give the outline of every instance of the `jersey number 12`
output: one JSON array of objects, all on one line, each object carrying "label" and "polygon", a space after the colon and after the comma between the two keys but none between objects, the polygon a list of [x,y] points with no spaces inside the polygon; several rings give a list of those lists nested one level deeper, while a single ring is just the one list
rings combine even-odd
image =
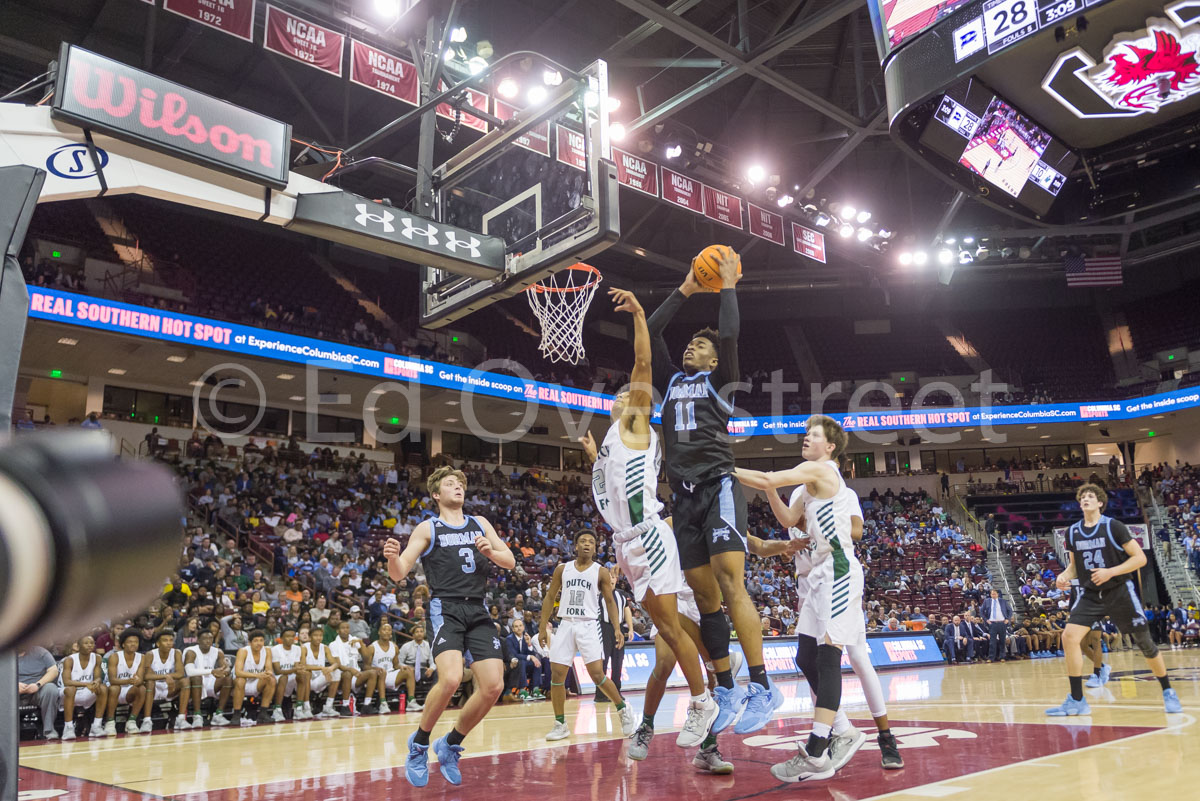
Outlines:
[{"label": "jersey number 12", "polygon": [[676,409],[675,432],[688,431],[696,430],[695,400],[677,405]]}]

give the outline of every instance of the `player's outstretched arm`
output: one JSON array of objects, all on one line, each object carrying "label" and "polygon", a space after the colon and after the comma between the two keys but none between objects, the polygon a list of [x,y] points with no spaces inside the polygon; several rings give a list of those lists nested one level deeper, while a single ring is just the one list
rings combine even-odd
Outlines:
[{"label": "player's outstretched arm", "polygon": [[643,434],[648,428],[652,411],[653,397],[652,344],[644,309],[632,292],[613,288],[608,291],[616,304],[615,310],[630,313],[633,318],[634,340],[634,364],[630,379],[629,396],[622,419],[630,429]]},{"label": "player's outstretched arm", "polygon": [[704,289],[694,277],[694,272],[689,270],[683,284],[665,300],[647,320],[648,331],[651,339],[653,379],[656,387],[664,388],[672,376],[679,372],[679,368],[672,363],[670,352],[663,336],[666,327],[676,314],[686,298]]},{"label": "player's outstretched arm", "polygon": [[748,539],[750,553],[756,556],[767,558],[779,556],[791,556],[807,547],[807,541],[802,539],[776,540],[764,540],[754,535],[750,535]]},{"label": "player's outstretched arm", "polygon": [[726,247],[724,256],[718,261],[718,267],[723,283],[723,288],[720,292],[720,302],[718,324],[720,339],[718,346],[718,363],[715,376],[718,390],[728,400],[732,400],[734,385],[741,380],[740,367],[738,357],[738,340],[740,332],[740,316],[735,287],[739,278],[740,256],[730,248]]},{"label": "player's outstretched arm", "polygon": [[504,541],[500,539],[491,523],[483,518],[479,518],[485,533],[476,538],[476,546],[481,553],[498,566],[507,570],[513,569],[516,563],[515,556]]},{"label": "player's outstretched arm", "polygon": [[413,568],[416,562],[430,544],[431,526],[428,520],[420,522],[410,536],[407,546],[401,552],[400,541],[390,537],[384,542],[383,554],[387,560],[389,577],[396,582],[403,580]]},{"label": "player's outstretched arm", "polygon": [[[766,472],[761,474],[764,478],[767,487],[776,488],[803,484],[816,486],[827,491],[832,488],[830,484],[834,481],[834,476],[828,469],[821,466],[819,462],[805,461],[795,467],[787,470]],[[734,472],[740,482],[740,469]],[[755,488],[761,488],[753,484],[747,484]]]}]

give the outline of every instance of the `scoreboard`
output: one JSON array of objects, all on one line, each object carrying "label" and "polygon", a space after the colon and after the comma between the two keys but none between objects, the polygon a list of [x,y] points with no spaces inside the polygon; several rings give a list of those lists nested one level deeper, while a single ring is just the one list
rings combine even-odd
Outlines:
[{"label": "scoreboard", "polygon": [[1035,221],[1051,223],[1089,222],[1186,197],[1195,191],[1194,147],[1200,114],[1200,0],[979,0],[899,3],[871,0],[871,12],[884,71],[892,138],[947,181],[990,204]]}]

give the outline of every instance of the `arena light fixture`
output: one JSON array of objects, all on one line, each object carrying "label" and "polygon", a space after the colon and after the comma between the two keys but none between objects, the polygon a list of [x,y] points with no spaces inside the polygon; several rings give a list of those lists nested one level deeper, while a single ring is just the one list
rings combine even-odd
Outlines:
[{"label": "arena light fixture", "polygon": [[854,219],[858,213],[856,208],[848,204],[842,204],[838,213],[841,219],[848,220]]},{"label": "arena light fixture", "polygon": [[619,98],[609,95],[606,99],[606,107],[609,113],[616,112],[621,107],[621,102]]},{"label": "arena light fixture", "polygon": [[445,418],[445,422],[450,423],[456,423],[459,421],[458,418]]},{"label": "arena light fixture", "polygon": [[594,107],[599,103],[599,95],[594,91],[589,90],[585,94],[585,105],[590,108]]},{"label": "arena light fixture", "polygon": [[856,237],[860,242],[865,242],[874,234],[871,230],[867,228],[859,228]]},{"label": "arena light fixture", "polygon": [[848,223],[843,223],[839,229],[839,234],[844,238],[848,238],[853,235],[855,231],[854,226]]},{"label": "arena light fixture", "polygon": [[786,208],[791,205],[795,201],[792,195],[784,194],[778,198],[777,204],[781,208]]},{"label": "arena light fixture", "polygon": [[277,375],[277,379],[282,380],[292,380],[296,377],[294,374],[286,373],[282,373]]},{"label": "arena light fixture", "polygon": [[1039,439],[1046,439],[1051,438],[1051,435],[1047,434],[1043,435],[1040,435]]},{"label": "arena light fixture", "polygon": [[898,263],[902,266],[907,267],[912,265],[913,261],[913,254],[907,250],[899,254],[898,259]]},{"label": "arena light fixture", "polygon": [[74,346],[78,344],[78,340],[73,338],[67,337],[62,337],[57,340],[58,344],[70,346]]},{"label": "arena light fixture", "polygon": [[374,6],[376,13],[382,17],[389,18],[395,18],[399,16],[401,4],[400,0],[374,0]]},{"label": "arena light fixture", "polygon": [[304,400],[304,396],[295,395],[293,396],[289,396],[289,400],[295,402],[299,402]]},{"label": "arena light fixture", "polygon": [[918,250],[913,253],[913,264],[916,266],[924,266],[928,261],[928,255],[926,251],[922,250]]},{"label": "arena light fixture", "polygon": [[546,88],[543,86],[532,86],[527,93],[527,100],[532,105],[538,105],[545,101],[548,95]]},{"label": "arena light fixture", "polygon": [[551,69],[546,69],[543,73],[543,83],[548,86],[557,86],[561,84],[563,79],[561,74],[559,71]]},{"label": "arena light fixture", "polygon": [[189,385],[195,387],[200,387],[204,386],[204,382],[197,380],[189,381]]},{"label": "arena light fixture", "polygon": [[960,265],[965,265],[973,263],[974,259],[973,254],[968,251],[962,251],[958,254],[958,258]]},{"label": "arena light fixture", "polygon": [[467,64],[470,74],[474,75],[478,74],[487,68],[488,64],[487,60],[484,58],[476,55],[468,60]]},{"label": "arena light fixture", "polygon": [[818,227],[825,227],[829,225],[831,221],[830,215],[823,212],[816,214],[815,223]]},{"label": "arena light fixture", "polygon": [[974,244],[975,240],[974,236],[965,236],[963,239],[963,243],[969,245]]},{"label": "arena light fixture", "polygon": [[856,219],[859,224],[864,224],[872,217],[871,212],[863,210],[857,213]]},{"label": "arena light fixture", "polygon": [[944,240],[944,244],[950,245],[954,245],[958,241],[953,237],[949,237]]},{"label": "arena light fixture", "polygon": [[464,43],[467,39],[467,32],[465,27],[459,26],[452,29],[450,33],[449,40],[454,43]]},{"label": "arena light fixture", "polygon": [[444,53],[443,57],[444,63],[450,63],[455,60],[456,55],[455,51],[449,47]]},{"label": "arena light fixture", "polygon": [[626,135],[626,130],[624,125],[618,122],[610,123],[609,130],[610,138],[615,141],[622,141]]},{"label": "arena light fixture", "polygon": [[756,184],[762,182],[766,177],[766,171],[763,166],[756,164],[750,166],[747,170],[746,175],[751,182]]},{"label": "arena light fixture", "polygon": [[954,254],[951,250],[943,248],[937,253],[938,262],[943,265],[948,265],[954,262]]},{"label": "arena light fixture", "polygon": [[167,362],[177,363],[181,363],[185,362],[187,357],[179,355],[173,355],[167,357]]},{"label": "arena light fixture", "polygon": [[890,239],[894,236],[894,232],[884,228],[880,228],[878,232],[879,237],[886,240]]},{"label": "arena light fixture", "polygon": [[500,81],[497,87],[497,92],[502,98],[511,99],[517,97],[520,92],[520,88],[518,83],[514,79],[506,77]]},{"label": "arena light fixture", "polygon": [[666,158],[671,159],[678,158],[682,152],[682,147],[677,144],[672,145],[668,145],[665,151]]},{"label": "arena light fixture", "polygon": [[125,375],[127,371],[121,368],[109,368],[107,372],[110,374],[121,376],[119,375]]}]

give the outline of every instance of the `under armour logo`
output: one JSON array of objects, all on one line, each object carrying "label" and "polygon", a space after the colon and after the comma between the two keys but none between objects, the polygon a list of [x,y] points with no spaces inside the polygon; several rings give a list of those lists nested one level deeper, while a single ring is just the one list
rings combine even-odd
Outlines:
[{"label": "under armour logo", "polygon": [[730,541],[730,531],[729,527],[724,527],[722,528],[713,530],[712,534],[713,542],[717,542],[719,540]]},{"label": "under armour logo", "polygon": [[355,208],[360,212],[355,218],[355,222],[366,229],[368,221],[381,224],[385,233],[393,233],[395,229],[392,223],[394,216],[391,212],[385,210],[382,214],[369,213],[367,205],[363,203],[358,203]]},{"label": "under armour logo", "polygon": [[415,234],[423,236],[427,239],[428,245],[432,247],[438,245],[438,237],[437,239],[438,228],[432,225],[428,225],[423,228],[417,228],[414,224],[414,220],[407,217],[401,218],[403,227],[401,234],[405,237],[411,240]]},{"label": "under armour logo", "polygon": [[481,254],[479,250],[480,240],[473,236],[466,239],[458,239],[453,231],[449,231],[445,233],[445,245],[452,253],[456,253],[458,248],[463,248],[467,250],[473,258],[479,258]]}]

